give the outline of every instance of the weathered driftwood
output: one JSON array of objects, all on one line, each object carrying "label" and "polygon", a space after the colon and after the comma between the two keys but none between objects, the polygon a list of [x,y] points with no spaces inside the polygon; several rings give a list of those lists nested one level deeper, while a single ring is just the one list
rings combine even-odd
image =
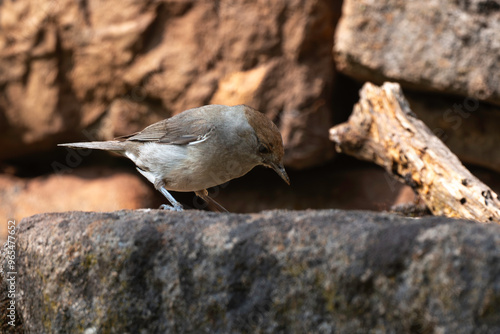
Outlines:
[{"label": "weathered driftwood", "polygon": [[382,88],[366,82],[360,93],[360,100],[355,106],[352,114],[347,122],[336,126],[330,129],[330,139],[336,144],[337,150],[361,159],[371,161],[383,167],[392,175],[413,188],[419,195],[434,215],[471,219],[483,222],[500,222],[500,202],[497,194],[468,171],[454,154],[447,148],[411,110],[398,83],[384,83]]}]

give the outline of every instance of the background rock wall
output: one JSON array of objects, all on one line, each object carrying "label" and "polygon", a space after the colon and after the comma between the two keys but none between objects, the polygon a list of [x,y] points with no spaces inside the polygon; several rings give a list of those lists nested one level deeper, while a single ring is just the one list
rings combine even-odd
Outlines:
[{"label": "background rock wall", "polygon": [[[343,203],[344,208],[387,209],[400,198],[399,193],[408,189],[395,186],[383,173],[374,174],[364,166],[337,158],[331,168],[320,167],[332,161],[334,150],[328,139],[328,127],[346,118],[357,99],[357,91],[364,80],[380,83],[385,79],[402,83],[413,109],[429,126],[463,161],[500,172],[500,155],[497,147],[500,109],[499,27],[500,5],[494,1],[425,1],[417,2],[344,0],[305,0],[137,1],[4,0],[0,4],[0,178],[1,215],[19,218],[35,212],[60,210],[64,207],[78,209],[76,198],[81,199],[81,208],[111,210],[119,203],[128,203],[126,208],[149,207],[160,200],[153,188],[125,160],[115,160],[103,154],[55,148],[57,143],[82,140],[109,139],[139,130],[149,124],[189,108],[211,103],[232,104],[246,103],[264,112],[281,128],[286,148],[285,163],[292,177],[292,188],[285,188],[267,181],[267,173],[258,169],[236,187],[223,188],[220,200],[232,210],[243,212],[263,208],[305,208],[338,207],[338,196],[352,199]],[[72,185],[71,176],[85,180],[102,181],[107,168],[130,171],[127,181],[105,183],[92,198],[80,187]],[[114,203],[105,192],[112,192],[127,188],[129,197]],[[32,192],[44,181],[52,185],[41,192]],[[84,166],[96,172],[84,175],[77,169]],[[57,204],[43,193],[58,193]],[[26,196],[34,199],[30,211],[26,209]],[[262,203],[263,194],[280,194]],[[253,196],[241,191],[255,185]],[[343,181],[339,178],[346,173],[352,176]],[[336,189],[350,189],[339,194]]]}]

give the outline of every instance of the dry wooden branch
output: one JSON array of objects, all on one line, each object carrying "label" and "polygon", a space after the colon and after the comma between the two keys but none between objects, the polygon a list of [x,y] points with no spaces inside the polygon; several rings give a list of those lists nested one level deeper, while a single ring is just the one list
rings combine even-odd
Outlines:
[{"label": "dry wooden branch", "polygon": [[383,167],[400,181],[412,187],[419,195],[434,215],[471,219],[483,222],[500,222],[500,203],[498,195],[469,172],[458,159],[429,129],[411,110],[398,83],[384,83],[382,88],[366,82],[360,93],[360,100],[355,106],[352,114],[347,122],[330,129],[330,139],[336,144],[337,150],[361,159],[371,161]]}]

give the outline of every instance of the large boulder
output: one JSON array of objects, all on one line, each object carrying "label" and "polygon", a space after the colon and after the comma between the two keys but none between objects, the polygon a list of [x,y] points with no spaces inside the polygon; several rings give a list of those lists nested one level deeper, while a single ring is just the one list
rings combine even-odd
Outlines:
[{"label": "large boulder", "polygon": [[0,2],[0,93],[0,159],[19,157],[34,151],[52,149],[57,142],[85,139],[107,139],[137,131],[149,124],[189,108],[211,103],[232,104],[246,103],[268,114],[281,128],[287,150],[286,165],[302,168],[323,162],[332,155],[333,149],[327,138],[332,109],[328,95],[333,85],[334,69],[331,53],[334,27],[340,12],[340,1],[314,0],[272,1],[154,1],[150,2],[124,1],[86,1],[82,3],[69,0],[48,1],[25,0]]},{"label": "large boulder", "polygon": [[497,333],[500,328],[500,227],[438,217],[417,219],[368,212],[320,211],[270,211],[257,214],[216,214],[197,211],[175,212],[144,210],[103,213],[73,212],[37,215],[23,220],[17,233],[16,274],[17,311],[22,314],[25,328],[37,333],[107,332],[112,333],[308,333]]}]

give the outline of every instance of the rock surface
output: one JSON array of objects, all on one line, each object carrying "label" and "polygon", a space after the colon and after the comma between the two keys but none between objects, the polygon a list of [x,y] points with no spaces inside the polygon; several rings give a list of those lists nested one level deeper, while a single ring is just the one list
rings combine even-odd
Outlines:
[{"label": "rock surface", "polygon": [[500,63],[497,58],[500,51],[500,4],[496,1],[475,0],[471,1],[383,1],[345,0],[343,6],[343,14],[336,31],[335,56],[338,70],[361,80],[379,83],[386,81],[396,81],[407,87],[472,97],[500,105]]},{"label": "rock surface", "polygon": [[286,164],[301,169],[325,161],[334,151],[327,137],[332,108],[328,96],[333,83],[334,67],[331,55],[334,27],[340,14],[340,1],[316,0],[269,1],[226,0],[220,1],[86,1],[81,3],[68,0],[45,1],[25,0],[0,2],[0,131],[1,159],[23,156],[34,151],[52,149],[55,143],[80,139],[107,139],[137,131],[153,122],[189,108],[211,103],[233,104],[246,103],[268,114],[281,128],[287,150]]},{"label": "rock surface", "polygon": [[157,211],[120,211],[108,213],[69,212],[37,215],[23,220],[17,233],[17,289],[25,328],[38,333],[66,332],[155,333],[290,333],[372,333],[497,333],[500,326],[500,227],[438,217],[417,219],[365,212],[330,211],[272,211],[249,215],[217,214],[194,211],[180,213]]}]

